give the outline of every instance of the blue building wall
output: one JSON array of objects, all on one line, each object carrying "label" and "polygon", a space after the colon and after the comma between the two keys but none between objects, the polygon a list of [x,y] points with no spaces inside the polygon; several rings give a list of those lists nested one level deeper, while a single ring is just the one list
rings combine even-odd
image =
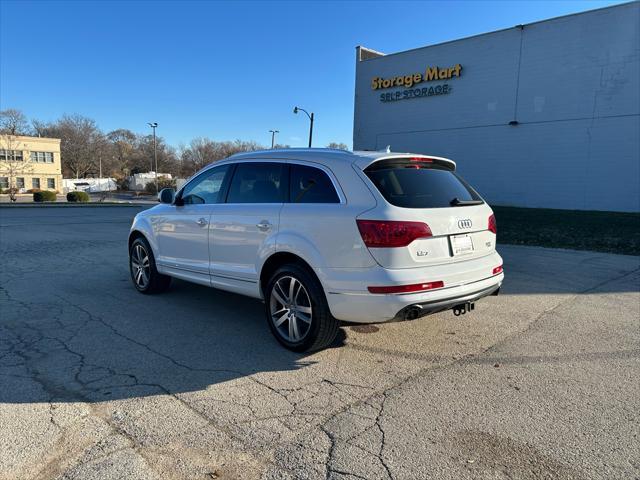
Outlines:
[{"label": "blue building wall", "polygon": [[[640,3],[633,2],[409,51],[363,59],[374,54],[357,49],[354,131],[354,150],[379,150],[390,144],[393,151],[408,151],[449,157],[457,161],[459,172],[473,184],[489,202],[498,205],[616,211],[640,211]],[[387,78],[424,71],[427,66],[449,67],[459,63],[463,67],[461,77],[417,84],[413,88],[449,84],[452,93],[388,102],[380,101],[380,94],[406,90],[402,86],[373,91],[371,83],[373,77]]]}]

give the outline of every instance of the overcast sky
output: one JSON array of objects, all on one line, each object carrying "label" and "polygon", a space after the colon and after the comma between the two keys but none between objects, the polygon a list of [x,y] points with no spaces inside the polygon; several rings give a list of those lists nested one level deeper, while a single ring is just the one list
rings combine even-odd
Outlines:
[{"label": "overcast sky", "polygon": [[269,128],[279,129],[278,142],[305,147],[309,122],[304,115],[292,115],[295,104],[316,113],[314,146],[323,146],[332,141],[352,143],[355,46],[360,45],[389,53],[623,2],[592,1],[406,2],[108,2],[0,1],[0,108],[20,108],[31,118],[53,120],[65,113],[78,113],[95,119],[105,131],[121,127],[144,133],[147,121],[159,122],[158,133],[175,147],[199,135],[218,140],[246,139],[270,144]]}]

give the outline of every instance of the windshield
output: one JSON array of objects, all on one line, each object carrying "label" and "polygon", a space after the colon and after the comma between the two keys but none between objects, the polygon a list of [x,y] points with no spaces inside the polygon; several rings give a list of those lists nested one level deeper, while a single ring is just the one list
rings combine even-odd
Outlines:
[{"label": "windshield", "polygon": [[365,173],[388,202],[395,206],[407,208],[439,208],[479,204],[483,202],[480,196],[463,180],[450,170],[439,165],[424,162],[406,161],[400,162],[396,160],[392,162],[381,161],[375,163],[365,170]]}]

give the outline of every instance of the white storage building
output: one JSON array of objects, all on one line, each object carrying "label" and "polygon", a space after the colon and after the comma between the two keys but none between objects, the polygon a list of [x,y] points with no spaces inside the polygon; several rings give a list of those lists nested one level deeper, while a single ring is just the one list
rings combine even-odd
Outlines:
[{"label": "white storage building", "polygon": [[459,171],[491,204],[529,207],[640,212],[640,3],[634,2],[534,23],[445,43],[387,55],[362,47],[357,47],[353,150],[380,150],[390,145],[393,151],[408,151],[449,157],[457,161]]}]

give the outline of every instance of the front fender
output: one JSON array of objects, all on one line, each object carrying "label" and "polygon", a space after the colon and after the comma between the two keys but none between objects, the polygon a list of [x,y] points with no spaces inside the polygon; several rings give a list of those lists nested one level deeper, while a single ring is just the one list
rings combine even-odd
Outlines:
[{"label": "front fender", "polygon": [[148,242],[151,247],[154,257],[158,259],[158,246],[156,238],[154,234],[153,228],[151,223],[149,217],[142,215],[137,215],[134,219],[130,231],[128,239],[129,239],[128,244],[130,244],[132,236],[137,232],[143,235]]}]

